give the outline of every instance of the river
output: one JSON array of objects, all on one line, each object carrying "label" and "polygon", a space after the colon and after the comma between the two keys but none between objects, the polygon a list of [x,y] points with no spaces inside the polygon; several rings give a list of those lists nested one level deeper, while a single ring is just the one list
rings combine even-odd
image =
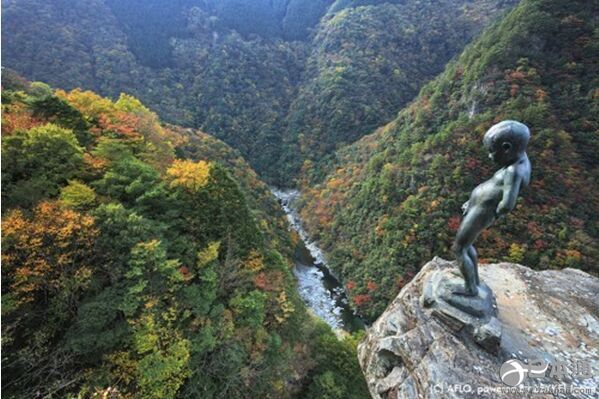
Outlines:
[{"label": "river", "polygon": [[329,271],[324,254],[315,242],[311,241],[307,233],[303,228],[301,218],[296,208],[296,201],[300,194],[298,190],[282,190],[272,189],[273,193],[279,201],[292,229],[296,231],[301,239],[301,243],[296,251],[294,273],[297,279],[299,294],[313,313],[319,317],[335,330],[340,331],[352,332],[364,328],[364,322],[351,310],[342,285]]}]

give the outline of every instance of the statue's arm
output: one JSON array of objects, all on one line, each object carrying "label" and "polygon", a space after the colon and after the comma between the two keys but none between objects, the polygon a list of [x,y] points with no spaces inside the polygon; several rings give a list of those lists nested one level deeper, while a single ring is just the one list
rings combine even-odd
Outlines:
[{"label": "statue's arm", "polygon": [[503,216],[511,211],[515,207],[520,188],[522,182],[522,178],[515,167],[509,167],[506,171],[503,181],[503,196],[496,209],[496,217],[498,218]]}]

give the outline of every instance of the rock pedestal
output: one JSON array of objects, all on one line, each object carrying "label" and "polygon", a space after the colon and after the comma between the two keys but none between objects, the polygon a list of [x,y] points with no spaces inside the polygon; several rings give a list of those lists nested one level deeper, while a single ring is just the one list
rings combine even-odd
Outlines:
[{"label": "rock pedestal", "polygon": [[497,308],[494,296],[490,288],[482,281],[478,288],[478,295],[472,297],[454,294],[455,289],[464,285],[463,281],[452,268],[443,268],[434,272],[424,285],[423,293],[420,301],[422,306],[432,309],[431,314],[439,319],[455,334],[461,334],[466,339],[471,339],[492,354],[498,354],[501,338],[501,324],[496,317],[497,313]]},{"label": "rock pedestal", "polygon": [[[456,268],[455,263],[436,258],[424,266],[409,284],[405,286],[388,308],[368,330],[366,337],[358,348],[359,360],[373,398],[544,398],[565,397],[594,398],[598,393],[585,393],[584,388],[596,388],[599,384],[599,280],[581,271],[572,269],[536,272],[519,265],[507,263],[479,265],[480,277],[495,294],[495,301],[487,301],[484,287],[479,303],[467,312],[448,302],[444,287],[450,286]],[[565,364],[568,370],[559,380],[547,373],[545,378],[525,377],[511,394],[499,375],[502,364],[510,359],[526,362],[541,358],[552,365]],[[571,372],[579,362],[590,363],[594,376],[582,378]],[[558,385],[571,390],[560,393],[531,393],[532,388]],[[471,316],[478,309],[488,309],[489,303],[493,310],[490,316]],[[447,284],[435,284],[433,279],[447,280]],[[571,387],[581,388],[581,392],[572,393]]]}]

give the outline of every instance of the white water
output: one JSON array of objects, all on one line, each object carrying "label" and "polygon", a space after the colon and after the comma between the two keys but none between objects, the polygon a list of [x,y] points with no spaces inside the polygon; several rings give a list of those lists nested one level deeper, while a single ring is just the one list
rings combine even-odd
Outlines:
[{"label": "white water", "polygon": [[312,263],[296,259],[294,273],[298,281],[298,289],[301,297],[312,311],[334,329],[341,329],[346,330],[352,328],[348,325],[352,320],[357,318],[350,310],[342,286],[331,276],[325,275],[327,265],[325,256],[321,249],[311,240],[302,226],[301,219],[294,204],[299,195],[299,190],[282,190],[272,189],[273,194],[278,198],[289,222],[291,228],[298,233],[306,248],[313,259]]}]

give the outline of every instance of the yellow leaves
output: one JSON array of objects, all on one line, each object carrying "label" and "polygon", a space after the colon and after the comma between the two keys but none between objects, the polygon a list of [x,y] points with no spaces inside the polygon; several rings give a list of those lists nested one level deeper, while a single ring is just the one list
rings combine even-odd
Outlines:
[{"label": "yellow leaves", "polygon": [[109,369],[114,371],[111,372],[113,380],[121,381],[122,384],[129,384],[133,382],[135,378],[135,373],[137,361],[132,358],[132,352],[128,351],[118,351],[120,352],[111,353],[103,357],[106,362],[110,365]]},{"label": "yellow leaves", "polygon": [[385,226],[388,221],[388,215],[384,214],[379,220],[376,226],[375,227],[375,233],[377,237],[382,237],[385,233]]},{"label": "yellow leaves", "polygon": [[570,249],[565,251],[566,257],[569,258],[573,259],[573,260],[578,262],[579,261],[582,259],[582,255],[580,251],[572,249]]},{"label": "yellow leaves", "polygon": [[188,160],[175,160],[171,166],[167,171],[167,175],[171,180],[170,187],[182,187],[191,192],[196,192],[207,185],[210,175],[211,167],[212,167],[211,163],[201,160],[202,161],[195,162]]},{"label": "yellow leaves", "polygon": [[275,320],[279,323],[283,323],[286,319],[290,317],[295,310],[294,306],[288,299],[285,291],[281,291],[277,298],[277,302],[282,313],[275,315]]},{"label": "yellow leaves", "polygon": [[513,262],[519,263],[520,262],[524,259],[525,249],[524,247],[515,243],[510,244],[509,253],[509,260]]},{"label": "yellow leaves", "polygon": [[197,259],[199,267],[203,267],[207,265],[211,262],[217,259],[218,255],[218,251],[220,246],[220,241],[216,241],[211,243],[204,249],[198,252]]},{"label": "yellow leaves", "polygon": [[252,250],[244,262],[244,267],[254,273],[258,272],[264,268],[263,257],[258,251],[254,250]]},{"label": "yellow leaves", "polygon": [[11,288],[21,303],[35,300],[37,293],[57,292],[67,290],[75,291],[88,283],[91,277],[91,270],[86,264],[91,257],[95,237],[98,233],[94,226],[94,218],[63,207],[60,202],[44,202],[35,207],[32,218],[26,218],[22,212],[17,210],[9,213],[3,221],[3,272],[11,276]]},{"label": "yellow leaves", "polygon": [[150,309],[154,307],[158,304],[158,300],[155,298],[151,298],[143,305],[145,309]]},{"label": "yellow leaves", "polygon": [[134,97],[125,93],[121,93],[118,99],[114,105],[114,107],[118,110],[126,112],[145,114],[151,113],[151,111],[142,104],[141,101]]},{"label": "yellow leaves", "polygon": [[137,353],[141,354],[155,350],[158,346],[159,337],[156,331],[158,331],[154,317],[152,314],[147,314],[142,316],[140,320],[132,323],[135,327],[137,333],[133,335],[134,341],[134,345]]},{"label": "yellow leaves", "polygon": [[64,99],[77,109],[84,115],[91,118],[98,118],[102,115],[112,115],[116,110],[114,104],[108,99],[102,97],[91,91],[84,91],[79,88],[76,88],[68,93],[62,90],[57,90],[56,93],[57,96]]}]

